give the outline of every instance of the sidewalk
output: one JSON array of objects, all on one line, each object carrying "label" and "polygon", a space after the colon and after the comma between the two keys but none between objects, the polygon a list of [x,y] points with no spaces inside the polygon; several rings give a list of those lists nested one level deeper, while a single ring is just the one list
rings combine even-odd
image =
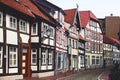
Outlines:
[{"label": "sidewalk", "polygon": [[98,80],[109,80],[109,75],[110,71],[108,71],[101,73],[101,74],[98,78]]}]

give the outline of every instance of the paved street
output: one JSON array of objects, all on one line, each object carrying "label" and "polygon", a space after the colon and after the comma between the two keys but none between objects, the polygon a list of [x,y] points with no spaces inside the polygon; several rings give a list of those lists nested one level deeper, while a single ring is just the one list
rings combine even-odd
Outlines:
[{"label": "paved street", "polygon": [[109,71],[105,69],[99,69],[97,70],[90,70],[79,72],[79,73],[65,78],[59,79],[57,80],[98,80],[100,78],[100,79],[99,80],[103,80],[108,80],[108,78],[102,78],[101,77],[101,76],[105,76],[104,77],[108,75],[104,75],[101,73],[105,73]]}]

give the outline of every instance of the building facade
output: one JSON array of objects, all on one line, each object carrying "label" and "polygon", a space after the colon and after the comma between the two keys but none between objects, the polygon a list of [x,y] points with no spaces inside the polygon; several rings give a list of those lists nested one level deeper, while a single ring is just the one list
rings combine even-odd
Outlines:
[{"label": "building facade", "polygon": [[81,26],[82,28],[81,33],[82,37],[83,35],[85,40],[86,40],[85,47],[85,60],[86,68],[96,68],[101,67],[103,63],[102,64],[103,56],[102,58],[103,50],[103,38],[101,29],[98,21],[95,15],[90,11],[80,11]]},{"label": "building facade", "polygon": [[68,45],[68,50],[69,64],[69,70],[75,70],[73,71],[79,70],[78,67],[78,42],[79,38],[80,24],[78,10],[78,8],[74,8],[76,9],[72,9],[64,10],[66,14],[65,19],[65,25],[68,29],[69,30]]}]

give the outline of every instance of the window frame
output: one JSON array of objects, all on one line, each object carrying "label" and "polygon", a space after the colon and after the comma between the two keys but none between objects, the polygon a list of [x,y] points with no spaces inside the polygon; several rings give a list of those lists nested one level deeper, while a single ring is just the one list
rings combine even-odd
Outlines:
[{"label": "window frame", "polygon": [[[32,26],[31,31],[32,35],[37,35],[38,33],[38,23],[34,23]],[[34,27],[33,29],[34,25],[37,25],[35,26],[36,28],[35,32],[36,31],[34,34]]]},{"label": "window frame", "polygon": [[[12,47],[10,45],[9,49],[9,66],[12,67],[17,67],[18,65],[18,53],[17,55],[18,51],[17,47]],[[12,58],[14,58],[14,55],[16,55],[16,64],[14,64],[14,61],[15,59],[11,59],[10,57],[12,53]],[[10,60],[12,60],[12,64],[10,64]],[[12,50],[14,49],[14,51],[12,51],[10,49],[12,48]],[[16,49],[16,50],[15,51],[15,49]]]},{"label": "window frame", "polygon": [[[44,49],[43,48],[41,56],[42,61],[41,59],[42,62],[40,63],[43,65],[47,65],[47,49]],[[43,49],[44,50],[46,51],[43,52]],[[45,57],[43,57],[44,54]],[[43,59],[44,59],[44,60],[43,61]]]},{"label": "window frame", "polygon": [[[19,19],[19,28],[20,32],[24,32],[27,33],[27,22],[26,21],[21,19],[20,21]],[[23,27],[23,23],[24,21],[25,25]],[[26,30],[21,30],[24,28]],[[22,21],[22,26],[21,24]]]},{"label": "window frame", "polygon": [[92,56],[92,65],[95,65],[96,61],[95,63],[95,56]]},{"label": "window frame", "polygon": [[[31,64],[33,65],[37,65],[37,56],[37,49],[32,49],[31,52]],[[36,62],[34,62],[33,61],[33,55],[36,55],[35,61],[36,61]],[[32,51],[35,50],[35,52]]]},{"label": "window frame", "polygon": [[[53,64],[53,51],[49,51],[48,58],[48,63],[49,65]],[[50,56],[51,56],[51,57],[50,58]]]},{"label": "window frame", "polygon": [[[9,26],[10,24],[9,28],[16,30],[17,30],[17,18],[10,15],[9,16]],[[12,17],[12,21],[11,23],[11,19]],[[15,23],[14,21],[15,19]],[[13,21],[13,19],[14,19],[14,20]],[[12,26],[13,25],[15,26]]]}]

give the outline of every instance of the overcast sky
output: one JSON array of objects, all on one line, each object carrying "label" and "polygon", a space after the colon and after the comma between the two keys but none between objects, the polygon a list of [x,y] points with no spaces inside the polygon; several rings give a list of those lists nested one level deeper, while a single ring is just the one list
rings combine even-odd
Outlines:
[{"label": "overcast sky", "polygon": [[120,16],[120,0],[47,0],[50,2],[62,8],[63,9],[77,8],[76,7],[76,2],[79,6],[79,9],[80,11],[85,10],[90,10],[94,13],[96,17],[100,18],[104,18],[105,16],[109,16],[111,13],[115,16]]}]

